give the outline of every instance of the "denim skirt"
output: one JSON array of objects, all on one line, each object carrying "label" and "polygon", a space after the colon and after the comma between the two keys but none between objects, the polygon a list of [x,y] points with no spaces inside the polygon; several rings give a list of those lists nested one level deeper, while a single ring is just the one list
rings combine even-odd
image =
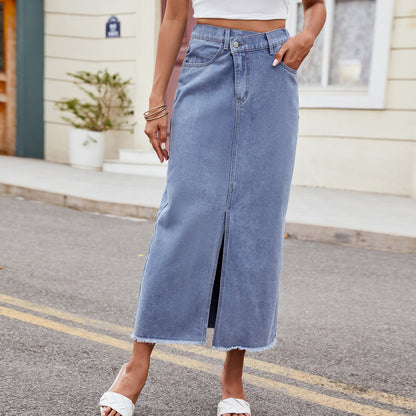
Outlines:
[{"label": "denim skirt", "polygon": [[140,342],[207,345],[207,328],[214,328],[211,348],[226,351],[236,348],[261,352],[274,346],[277,340],[277,324],[279,289],[285,221],[296,151],[299,116],[297,71],[281,62],[273,68],[274,55],[290,36],[286,27],[260,33],[197,23],[193,28],[188,47],[181,69],[171,112],[169,154],[166,184],[162,197],[140,284],[134,331],[130,337]]}]

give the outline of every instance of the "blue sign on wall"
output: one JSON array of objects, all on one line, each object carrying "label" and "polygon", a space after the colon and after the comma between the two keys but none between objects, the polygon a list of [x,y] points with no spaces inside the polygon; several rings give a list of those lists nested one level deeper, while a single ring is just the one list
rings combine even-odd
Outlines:
[{"label": "blue sign on wall", "polygon": [[111,16],[106,23],[106,37],[109,38],[120,37],[121,35],[120,22],[115,16]]}]

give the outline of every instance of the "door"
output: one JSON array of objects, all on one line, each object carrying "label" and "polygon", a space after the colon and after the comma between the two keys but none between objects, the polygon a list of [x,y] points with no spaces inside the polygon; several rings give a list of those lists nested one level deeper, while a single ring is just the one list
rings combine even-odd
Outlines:
[{"label": "door", "polygon": [[[167,87],[166,96],[166,102],[168,109],[172,108],[174,97],[178,83],[177,81],[179,76],[180,69],[190,40],[190,36],[194,25],[196,23],[196,19],[192,17],[194,12],[192,6],[192,0],[189,0],[189,8],[188,21],[178,56],[176,61]],[[164,15],[167,0],[161,0],[162,2],[161,6],[162,6],[161,10],[162,20]],[[168,136],[170,133],[170,111],[168,117]]]},{"label": "door", "polygon": [[16,92],[16,23],[15,0],[0,0],[0,154],[15,155],[15,122],[16,102],[15,98]]}]

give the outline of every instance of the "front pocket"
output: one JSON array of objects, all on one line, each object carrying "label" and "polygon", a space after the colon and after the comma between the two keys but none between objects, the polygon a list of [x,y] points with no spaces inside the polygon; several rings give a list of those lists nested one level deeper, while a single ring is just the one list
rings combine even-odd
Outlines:
[{"label": "front pocket", "polygon": [[297,74],[297,70],[292,68],[287,65],[281,60],[279,63],[282,67],[283,68],[286,70],[287,70],[292,73]]},{"label": "front pocket", "polygon": [[[283,62],[281,59],[278,65],[278,66],[280,65],[283,69],[291,73],[296,75],[297,74],[297,70],[295,69],[290,67]],[[282,47],[283,43],[287,41],[290,37],[287,37],[282,44],[275,45],[274,52],[275,55],[280,49]]]},{"label": "front pocket", "polygon": [[183,61],[183,66],[205,66],[210,64],[216,60],[222,53],[223,49],[223,43],[221,42],[194,37],[191,36],[191,39]]}]

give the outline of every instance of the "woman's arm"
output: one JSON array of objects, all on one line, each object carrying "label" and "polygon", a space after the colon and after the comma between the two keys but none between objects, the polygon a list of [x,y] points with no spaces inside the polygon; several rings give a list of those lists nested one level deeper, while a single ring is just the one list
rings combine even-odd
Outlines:
[{"label": "woman's arm", "polygon": [[290,67],[297,69],[308,54],[313,45],[316,38],[322,29],[326,20],[326,8],[323,0],[303,0],[304,15],[304,19],[302,31],[286,41],[275,55],[274,66],[278,64],[278,62],[284,58],[283,62]]},{"label": "woman's arm", "polygon": [[[152,89],[149,98],[149,109],[165,104],[165,97],[168,83],[181,46],[187,23],[189,8],[189,0],[167,0],[167,5],[159,33],[158,40],[154,74]],[[159,158],[161,163],[169,158],[168,153],[169,149],[167,141],[167,115],[160,118],[146,122],[144,131],[151,141],[151,143]],[[161,143],[166,143],[166,149],[161,149]]]},{"label": "woman's arm", "polygon": [[326,20],[326,8],[323,0],[303,0],[304,18],[302,32],[305,36],[309,34],[312,44],[313,44],[316,38],[319,34],[323,27]]}]

